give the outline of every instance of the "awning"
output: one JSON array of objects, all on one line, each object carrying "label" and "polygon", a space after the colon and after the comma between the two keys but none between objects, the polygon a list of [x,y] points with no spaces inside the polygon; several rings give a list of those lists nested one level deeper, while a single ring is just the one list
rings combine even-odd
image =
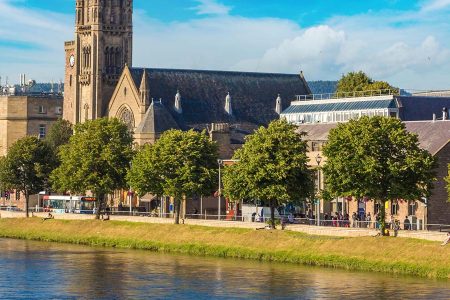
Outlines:
[{"label": "awning", "polygon": [[139,199],[141,200],[139,201],[144,202],[150,202],[156,199],[157,199],[157,195],[153,195],[153,194],[148,193]]}]

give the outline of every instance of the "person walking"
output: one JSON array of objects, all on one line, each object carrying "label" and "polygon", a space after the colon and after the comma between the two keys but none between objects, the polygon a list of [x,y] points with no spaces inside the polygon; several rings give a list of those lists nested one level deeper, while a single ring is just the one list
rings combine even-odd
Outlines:
[{"label": "person walking", "polygon": [[354,227],[355,229],[356,225],[357,216],[355,211],[352,215],[352,227]]},{"label": "person walking", "polygon": [[366,217],[367,227],[367,228],[371,228],[371,215],[369,211]]},{"label": "person walking", "polygon": [[449,242],[450,244],[450,232],[448,232],[446,238],[441,245],[444,246],[448,244]]}]

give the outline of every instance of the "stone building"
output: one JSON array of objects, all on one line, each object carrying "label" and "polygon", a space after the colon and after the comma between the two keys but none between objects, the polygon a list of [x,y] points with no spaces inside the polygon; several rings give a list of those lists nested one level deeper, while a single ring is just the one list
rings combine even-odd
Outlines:
[{"label": "stone building", "polygon": [[[277,74],[196,70],[161,69],[137,67],[132,65],[133,27],[132,17],[133,9],[133,0],[104,0],[100,1],[76,0],[75,40],[65,42],[65,53],[64,118],[73,123],[78,123],[102,117],[116,117],[122,120],[134,134],[135,141],[139,144],[154,143],[163,132],[170,129],[207,131],[213,140],[219,141],[220,158],[230,158],[234,150],[242,145],[245,136],[251,133],[257,128],[279,118],[279,113],[288,106],[295,95],[311,93],[303,74]],[[127,193],[120,192],[118,196],[122,202],[126,202]]]},{"label": "stone building", "polygon": [[[310,90],[302,74],[297,75],[212,71],[141,68],[132,67],[132,49],[133,27],[132,20],[133,4],[131,0],[123,1],[104,0],[100,1],[76,0],[76,11],[75,39],[65,43],[66,61],[64,104],[64,118],[74,123],[101,117],[117,117],[125,122],[135,134],[136,143],[142,144],[154,142],[163,131],[174,128],[185,130],[193,128],[197,130],[210,129],[214,127],[213,123],[228,123],[229,129],[221,131],[229,133],[230,141],[225,143],[225,148],[230,144],[242,142],[244,135],[250,133],[258,126],[267,125],[270,121],[278,118],[281,111],[286,108],[297,94],[309,94]],[[230,149],[223,149],[226,154]]]},{"label": "stone building", "polygon": [[49,129],[54,122],[63,115],[63,101],[62,96],[50,94],[39,94],[35,95],[31,94],[0,95],[0,156],[6,155],[8,148],[19,139],[28,135],[32,135],[44,138]]},{"label": "stone building", "polygon": [[103,0],[99,1],[83,0],[76,0],[75,40],[65,42],[66,64],[64,95],[64,118],[74,124],[105,116],[109,101],[125,65],[132,65],[132,41],[133,37],[132,18],[132,0]]},{"label": "stone building", "polygon": [[[430,152],[438,161],[438,166],[436,170],[437,181],[435,182],[431,197],[425,203],[422,198],[417,201],[405,201],[401,200],[389,201],[386,208],[386,214],[388,217],[392,214],[394,218],[402,222],[406,219],[413,222],[413,228],[422,229],[426,223],[430,229],[437,229],[438,227],[431,224],[450,224],[450,202],[448,202],[448,195],[444,178],[448,175],[448,165],[450,162],[450,121],[411,121],[405,123],[406,129],[410,132],[417,134],[422,148]],[[325,213],[329,215],[333,215],[337,212],[346,213],[351,216],[354,212],[362,214],[366,214],[370,213],[373,221],[373,215],[379,211],[378,204],[371,200],[366,199],[340,198],[329,202],[321,201],[320,209],[320,213],[322,220]],[[306,134],[304,138],[308,141],[310,165],[317,166],[315,158],[319,155],[323,158],[321,162],[322,167],[326,162],[326,157],[323,157],[322,148],[328,137],[329,131],[337,126],[337,123],[330,123],[326,124],[306,124],[300,125],[298,131]],[[319,172],[321,187],[323,188],[324,178],[323,173]]]},{"label": "stone building", "polygon": [[[63,99],[61,95],[55,94],[34,94],[15,91],[11,93],[6,93],[0,92],[0,156],[5,156],[9,148],[13,144],[18,140],[26,136],[36,136],[43,140],[54,122],[63,117]],[[0,205],[11,205],[20,208],[24,208],[24,197],[18,193],[10,192],[10,200],[6,200],[5,197],[0,196]],[[37,204],[37,195],[31,197],[31,205]]]},{"label": "stone building", "polygon": [[293,101],[289,107],[280,114],[290,122],[296,124],[325,123],[331,123],[344,122],[364,116],[386,116],[399,118],[404,121],[416,121],[427,120],[443,118],[448,118],[448,114],[447,110],[450,106],[450,97],[446,94],[440,94],[431,92],[428,94],[421,94],[408,96],[390,95],[379,95],[360,97],[334,98],[334,94],[319,95],[313,95],[297,96],[296,101]]}]

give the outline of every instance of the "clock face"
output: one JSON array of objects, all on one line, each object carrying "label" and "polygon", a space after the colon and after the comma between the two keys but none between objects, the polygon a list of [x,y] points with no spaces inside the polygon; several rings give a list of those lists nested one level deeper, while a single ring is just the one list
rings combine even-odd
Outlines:
[{"label": "clock face", "polygon": [[75,63],[75,58],[73,54],[72,54],[69,59],[70,66],[73,67]]}]

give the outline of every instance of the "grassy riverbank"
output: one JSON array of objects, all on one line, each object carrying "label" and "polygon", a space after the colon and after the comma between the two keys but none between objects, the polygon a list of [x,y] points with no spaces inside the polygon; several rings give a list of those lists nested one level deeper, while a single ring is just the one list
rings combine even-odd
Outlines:
[{"label": "grassy riverbank", "polygon": [[80,244],[86,245],[138,249],[206,256],[227,257],[302,264],[356,270],[393,273],[435,278],[450,279],[450,247],[441,247],[439,243],[420,240],[382,237],[343,238],[311,235],[287,231],[251,230],[247,229],[204,227],[199,226],[135,223],[110,221],[106,222],[91,220],[84,221],[42,220],[38,218],[30,219],[0,219],[0,237]]}]

